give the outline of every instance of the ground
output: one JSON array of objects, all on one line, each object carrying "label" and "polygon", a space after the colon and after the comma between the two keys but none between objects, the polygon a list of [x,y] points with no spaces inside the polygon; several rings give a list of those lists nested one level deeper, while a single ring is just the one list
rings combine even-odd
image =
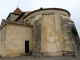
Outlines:
[{"label": "ground", "polygon": [[0,60],[80,60],[80,58],[68,57],[39,57],[27,56],[21,56],[17,57],[7,58],[4,58],[0,57]]}]

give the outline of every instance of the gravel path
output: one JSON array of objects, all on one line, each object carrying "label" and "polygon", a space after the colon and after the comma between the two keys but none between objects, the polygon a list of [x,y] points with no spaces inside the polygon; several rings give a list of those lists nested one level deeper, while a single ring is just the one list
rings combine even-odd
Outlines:
[{"label": "gravel path", "polygon": [[80,60],[80,58],[67,57],[39,57],[27,56],[21,56],[17,57],[7,58],[4,58],[0,57],[0,60]]}]

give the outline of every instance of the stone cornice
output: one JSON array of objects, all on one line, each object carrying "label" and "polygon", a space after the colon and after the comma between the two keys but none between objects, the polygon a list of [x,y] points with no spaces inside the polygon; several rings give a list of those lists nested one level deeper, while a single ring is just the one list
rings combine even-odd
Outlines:
[{"label": "stone cornice", "polygon": [[32,13],[44,10],[55,10],[64,11],[68,13],[70,17],[70,13],[66,10],[61,8],[43,8],[45,9],[41,8],[41,9],[35,10],[30,13],[23,18],[25,18],[32,14]]},{"label": "stone cornice", "polygon": [[[22,22],[18,22],[6,20],[2,20],[4,21],[4,25],[3,22],[0,27],[1,30],[5,25],[10,24],[21,25],[32,27],[34,27],[29,24]],[[2,26],[2,24],[3,24],[3,25]]]}]

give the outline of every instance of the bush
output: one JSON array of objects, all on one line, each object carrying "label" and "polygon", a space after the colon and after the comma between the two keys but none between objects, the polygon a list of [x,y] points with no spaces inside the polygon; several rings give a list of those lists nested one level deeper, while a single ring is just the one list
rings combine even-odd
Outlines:
[{"label": "bush", "polygon": [[71,30],[74,35],[78,35],[78,33],[75,27],[71,27],[73,28]]},{"label": "bush", "polygon": [[43,10],[42,6],[40,9],[41,10]]}]

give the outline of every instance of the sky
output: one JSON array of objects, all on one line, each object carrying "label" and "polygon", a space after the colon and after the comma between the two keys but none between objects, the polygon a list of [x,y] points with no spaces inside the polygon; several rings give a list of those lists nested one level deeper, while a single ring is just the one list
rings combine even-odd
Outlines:
[{"label": "sky", "polygon": [[47,8],[56,8],[54,7],[58,8],[62,8],[65,9],[69,11],[71,15],[70,18],[73,20],[79,35],[80,37],[80,0],[0,0],[0,16],[1,14],[0,19],[0,21],[1,23],[2,19],[6,19],[10,12],[12,12],[18,7],[23,11],[33,11],[39,9],[40,7]]}]

